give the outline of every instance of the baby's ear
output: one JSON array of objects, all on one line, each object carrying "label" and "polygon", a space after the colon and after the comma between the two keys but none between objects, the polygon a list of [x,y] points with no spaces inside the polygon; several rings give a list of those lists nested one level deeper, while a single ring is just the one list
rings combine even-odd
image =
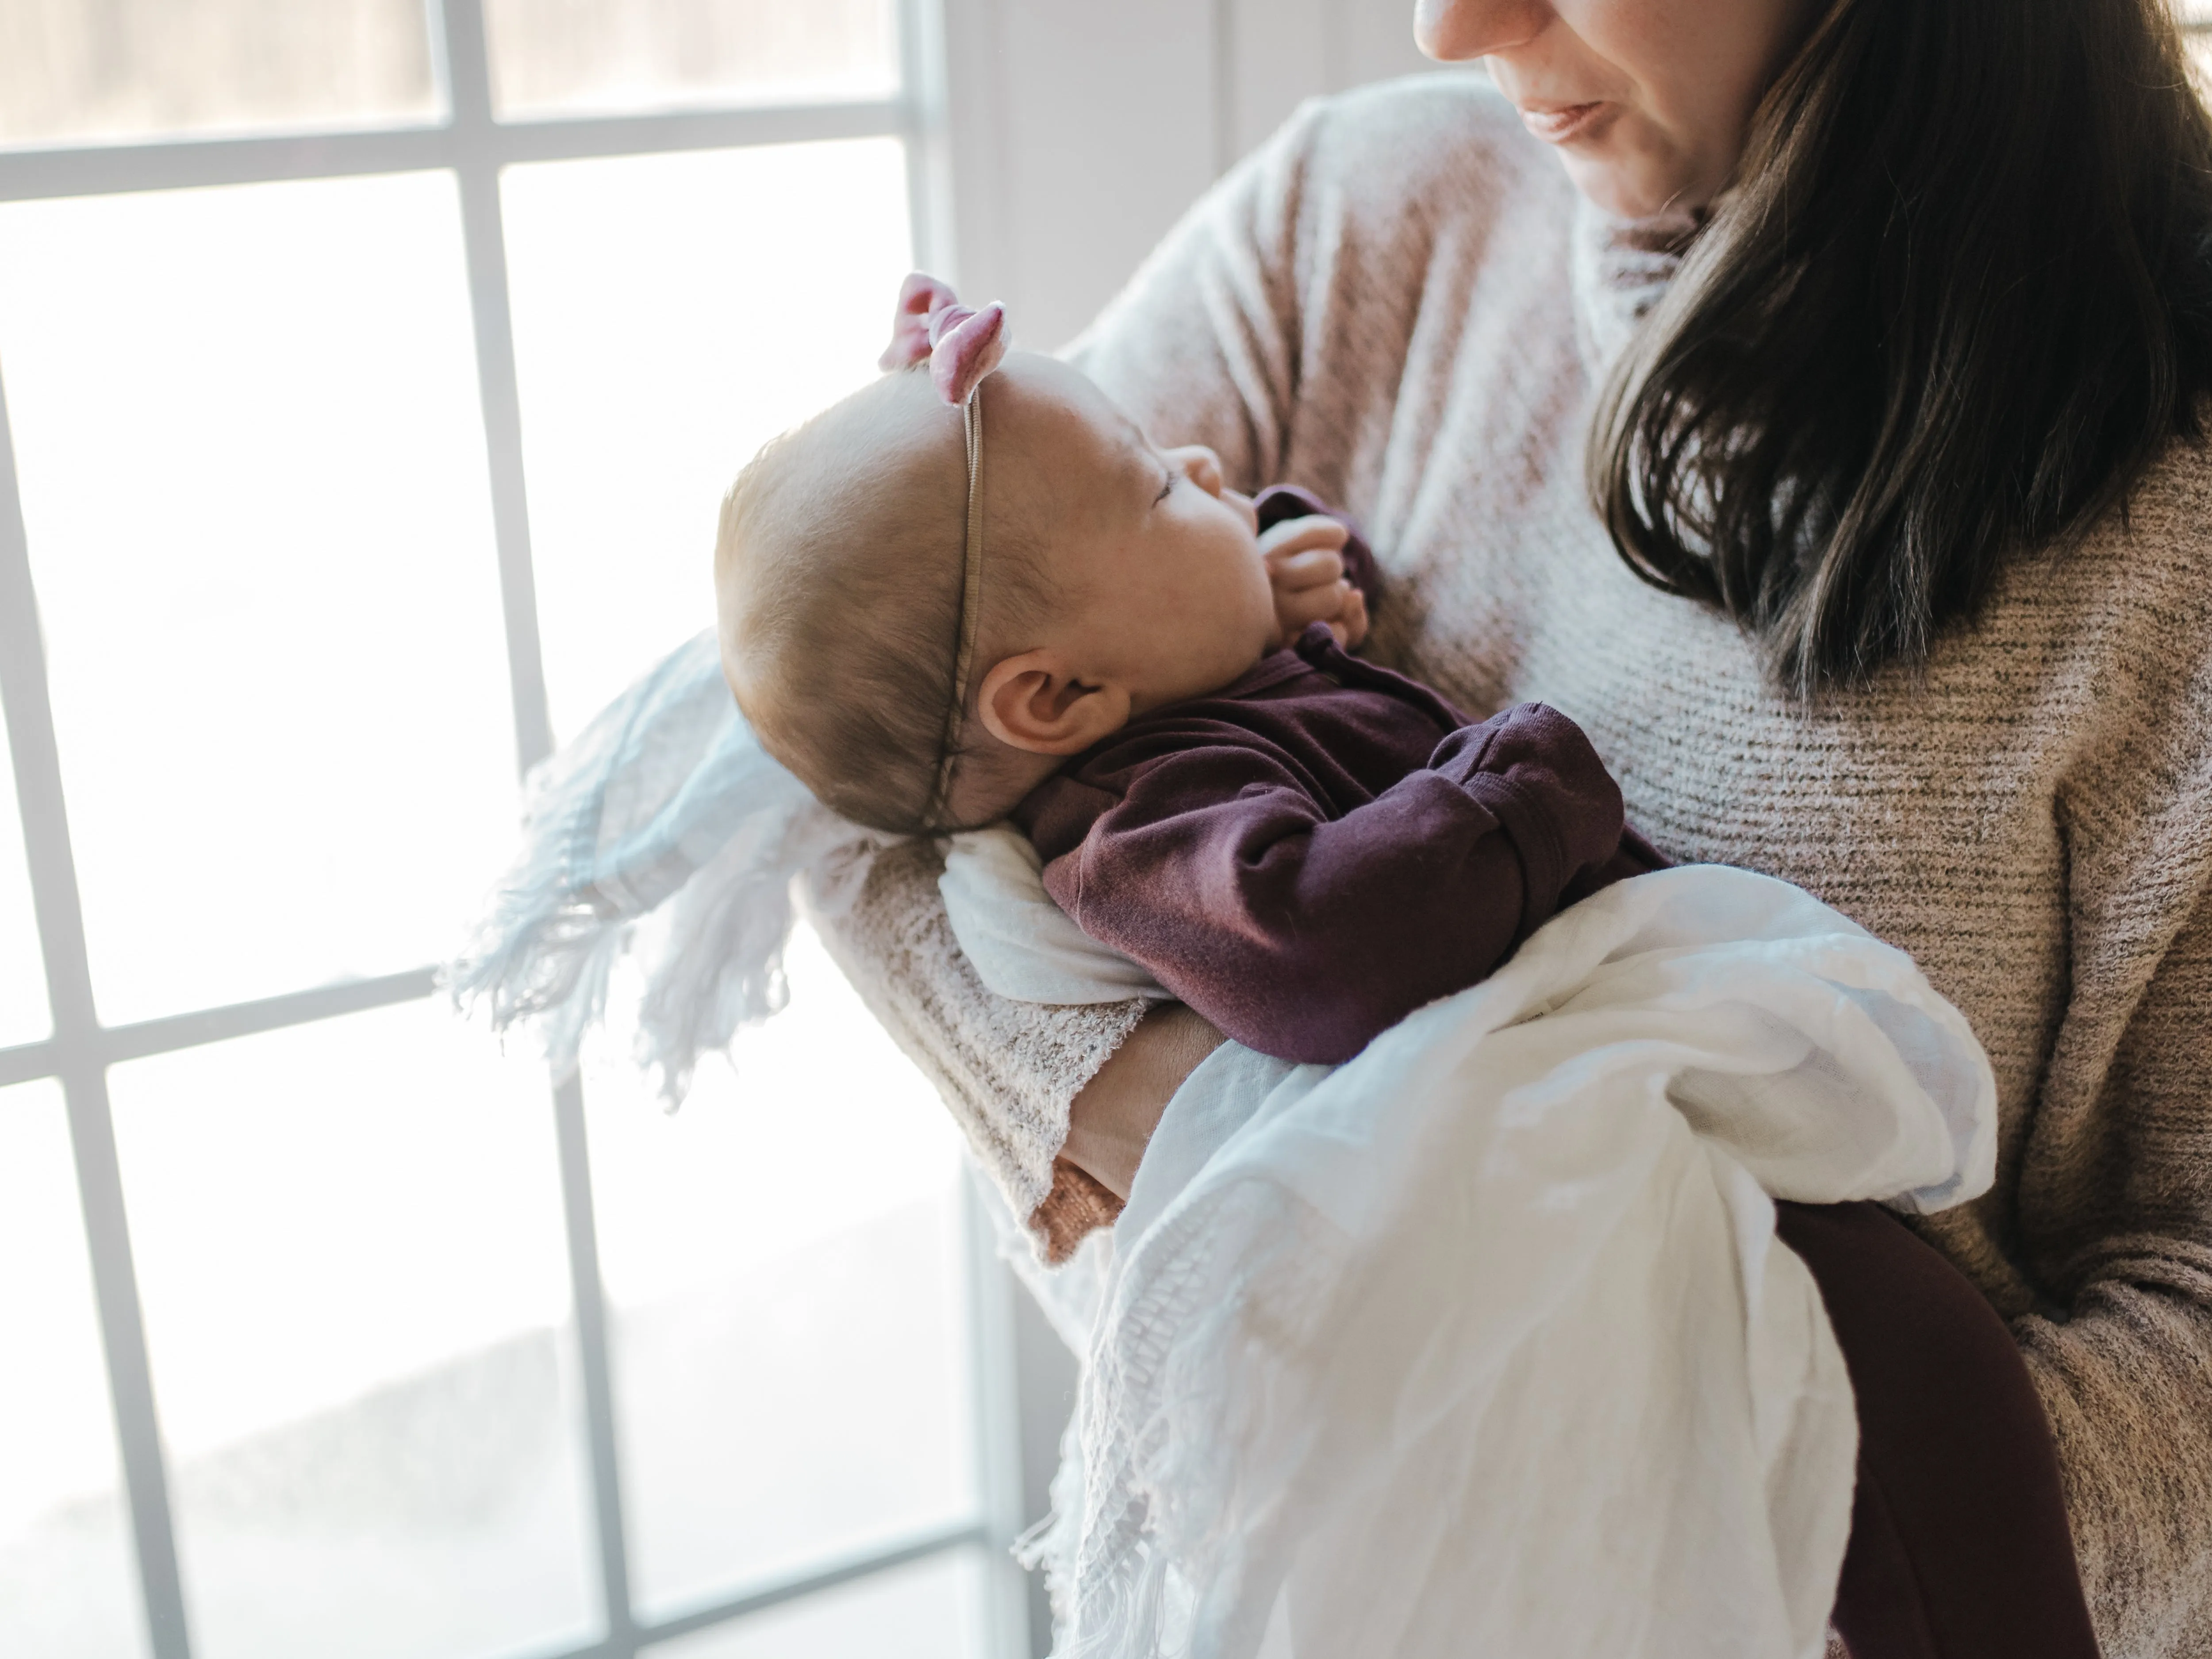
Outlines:
[{"label": "baby's ear", "polygon": [[1061,756],[1078,754],[1127,722],[1130,708],[1128,693],[1117,686],[1085,684],[1066,672],[1055,652],[1039,648],[1000,660],[984,675],[979,692],[979,717],[994,736],[1012,747],[1037,754]]}]

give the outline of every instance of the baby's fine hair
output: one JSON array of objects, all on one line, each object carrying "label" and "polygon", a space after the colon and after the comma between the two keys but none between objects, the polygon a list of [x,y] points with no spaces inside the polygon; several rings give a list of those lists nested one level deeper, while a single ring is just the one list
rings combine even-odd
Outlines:
[{"label": "baby's fine hair", "polygon": [[[911,836],[954,827],[928,820],[953,689],[964,548],[966,471],[960,412],[940,399],[924,366],[889,374],[765,447],[743,471],[722,502],[714,562],[720,637],[725,670],[741,709],[764,746],[834,812],[871,828]],[[1031,557],[1011,526],[994,516],[986,526],[984,624],[1029,611],[1037,595]]]}]

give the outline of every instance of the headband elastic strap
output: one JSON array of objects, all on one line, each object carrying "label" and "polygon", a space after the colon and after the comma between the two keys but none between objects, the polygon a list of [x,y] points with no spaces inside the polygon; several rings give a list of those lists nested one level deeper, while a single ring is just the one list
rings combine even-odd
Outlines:
[{"label": "headband elastic strap", "polygon": [[952,697],[945,727],[942,754],[925,822],[935,828],[942,820],[957,761],[973,666],[981,609],[982,535],[980,491],[982,422],[980,382],[969,394],[963,405],[963,433],[967,465],[967,491],[963,578]]}]

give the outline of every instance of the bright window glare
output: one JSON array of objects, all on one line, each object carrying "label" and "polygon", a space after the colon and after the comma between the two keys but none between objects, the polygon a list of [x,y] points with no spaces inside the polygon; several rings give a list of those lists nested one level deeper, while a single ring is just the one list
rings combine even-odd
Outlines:
[{"label": "bright window glare", "polygon": [[793,954],[791,1007],[735,1045],[734,1067],[710,1060],[678,1114],[656,1110],[633,1070],[594,1065],[586,1089],[603,1267],[612,1316],[615,1381],[635,1589],[641,1607],[656,1617],[777,1570],[798,1570],[877,1539],[971,1515],[976,1500],[968,1419],[957,1132],[921,1077],[876,1024],[810,933],[801,933]]},{"label": "bright window glare", "polygon": [[711,556],[720,496],[762,442],[873,376],[909,251],[902,146],[888,138],[517,167],[506,175],[503,196],[539,610],[555,731],[567,738],[641,671],[712,623]]},{"label": "bright window glare", "polygon": [[800,1601],[690,1637],[641,1649],[641,1659],[963,1659],[984,1650],[982,1601],[987,1592],[986,1565],[976,1552],[963,1550],[861,1580]]},{"label": "bright window glare", "polygon": [[[590,1054],[585,1097],[630,1601],[603,1607],[553,1109],[544,1070],[425,1000],[116,1063],[106,1077],[194,1659],[510,1659],[579,1649],[781,1575],[976,1519],[981,1503],[969,1217],[957,1130],[807,929],[792,947],[790,1008],[703,1067],[690,1103],[672,1116],[606,1042]],[[447,954],[514,846],[514,727],[458,179],[440,170],[0,204],[0,355],[99,1020],[111,1027],[417,967]],[[557,738],[712,620],[711,554],[720,499],[759,445],[872,378],[910,247],[905,145],[884,137],[505,167],[500,186],[542,651]],[[46,1079],[0,1097],[0,1656],[145,1659],[148,1650],[62,1090]],[[410,42],[439,12],[398,1],[127,0],[123,58],[92,63],[73,21],[19,75],[45,89],[16,134],[149,133],[424,112]],[[508,99],[567,109],[890,94],[897,62],[891,0],[653,0],[648,6],[487,0]],[[652,1650],[657,1659],[954,1659],[984,1649],[1004,1563],[967,1546]],[[12,780],[0,744],[0,1049],[39,1042],[51,1024]],[[384,58],[325,51],[348,18],[381,33]],[[240,46],[216,23],[241,7],[284,25]],[[536,67],[513,36],[540,11]]]},{"label": "bright window glare", "polygon": [[0,1653],[50,1659],[119,1659],[142,1652],[141,1625],[94,1304],[61,1091],[43,1081],[0,1091],[0,1329],[6,1330],[8,1361],[0,1364]]},{"label": "bright window glare", "polygon": [[891,0],[487,0],[484,15],[489,40],[495,102],[503,115],[665,108],[708,103],[778,103],[891,96],[896,88],[896,34]]},{"label": "bright window glare", "polygon": [[0,208],[0,342],[99,1010],[112,1023],[410,967],[441,957],[512,834],[512,750],[496,577],[454,180],[428,174],[23,204]]},{"label": "bright window glare", "polygon": [[788,1254],[881,1219],[923,1198],[949,1201],[961,1170],[959,1133],[927,1083],[867,1012],[809,927],[799,927],[787,955],[791,1006],[762,1025],[741,1032],[728,1055],[703,1060],[684,1104],[669,1113],[610,1036],[587,1047],[586,1084],[602,1280],[615,1305],[635,1307],[706,1288],[733,1272],[751,1273]]},{"label": "bright window glare", "polygon": [[149,137],[174,132],[206,134],[424,119],[434,114],[433,74],[421,0],[0,0],[0,143]]},{"label": "bright window glare", "polygon": [[49,1034],[51,1021],[9,748],[4,729],[0,729],[0,1048],[36,1041]]},{"label": "bright window glare", "polygon": [[438,1004],[414,1004],[125,1064],[112,1073],[117,1133],[197,1651],[210,1659],[372,1658],[457,1659],[588,1633],[594,1601],[569,1370],[567,1285],[551,1114],[541,1067],[510,1061]]}]

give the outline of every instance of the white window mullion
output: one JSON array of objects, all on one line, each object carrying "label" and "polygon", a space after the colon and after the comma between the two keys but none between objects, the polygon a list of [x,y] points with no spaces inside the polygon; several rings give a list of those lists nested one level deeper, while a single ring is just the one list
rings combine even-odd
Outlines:
[{"label": "white window mullion", "polygon": [[190,1659],[191,1652],[168,1499],[168,1481],[151,1379],[94,1002],[77,879],[70,836],[4,389],[0,387],[0,684],[53,1021],[51,1048],[63,1084],[152,1659]]},{"label": "white window mullion", "polygon": [[[488,43],[481,0],[426,0],[435,75],[446,94],[460,191],[463,231],[506,635],[518,769],[525,775],[554,747],[544,671],[526,495]],[[565,1231],[604,1618],[606,1659],[632,1659],[636,1640],[615,1430],[605,1303],[599,1265],[580,1081],[573,1078],[552,1091]]]}]

